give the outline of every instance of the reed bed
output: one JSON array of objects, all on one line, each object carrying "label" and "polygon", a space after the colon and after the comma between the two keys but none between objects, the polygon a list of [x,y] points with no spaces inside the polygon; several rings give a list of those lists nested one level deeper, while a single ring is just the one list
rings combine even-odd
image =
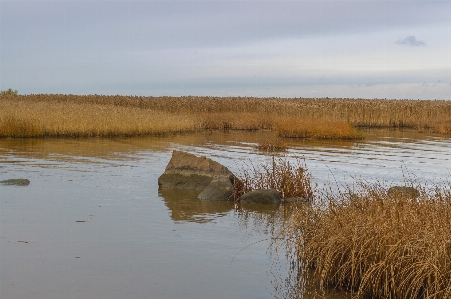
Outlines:
[{"label": "reed bed", "polygon": [[279,136],[285,138],[304,138],[327,139],[353,140],[358,139],[364,139],[364,134],[347,122],[339,120],[315,119],[301,119],[290,117],[289,118],[283,119],[277,122],[276,127]]},{"label": "reed bed", "polygon": [[[262,129],[277,130],[281,136],[304,138],[333,138],[344,139],[361,138],[361,133],[356,133],[355,128],[410,128],[442,134],[451,134],[451,101],[336,99],[272,98],[230,97],[152,97],[122,96],[41,94],[29,95],[1,94],[0,99],[0,133],[2,137],[75,136],[114,136],[155,135],[189,132],[205,130],[258,130]],[[22,129],[12,129],[15,123]],[[29,124],[32,128],[24,129]]]},{"label": "reed bed", "polygon": [[299,158],[291,162],[284,157],[278,157],[272,156],[272,162],[268,164],[254,165],[243,167],[243,172],[239,175],[240,179],[235,180],[234,185],[234,196],[235,202],[239,201],[240,197],[244,194],[253,190],[268,189],[276,189],[282,199],[295,198],[300,198],[306,201],[310,200],[313,195],[313,190],[311,186],[311,176],[305,164]]},{"label": "reed bed", "polygon": [[192,132],[198,129],[192,116],[187,115],[181,116],[171,113],[133,107],[120,107],[109,104],[84,104],[76,102],[51,102],[47,101],[31,102],[19,98],[15,101],[2,102],[0,112],[0,137],[91,137],[95,136],[99,137],[157,135]]},{"label": "reed bed", "polygon": [[311,205],[299,207],[282,233],[289,242],[288,256],[291,261],[298,280],[298,287],[305,290],[319,288],[324,290],[331,287],[348,290],[354,298],[451,298],[451,197],[450,186],[446,188],[438,188],[432,193],[420,188],[419,197],[413,196],[409,197],[390,194],[379,184],[360,183],[359,191],[352,191],[350,187],[346,192],[334,194],[330,191],[315,195]]}]

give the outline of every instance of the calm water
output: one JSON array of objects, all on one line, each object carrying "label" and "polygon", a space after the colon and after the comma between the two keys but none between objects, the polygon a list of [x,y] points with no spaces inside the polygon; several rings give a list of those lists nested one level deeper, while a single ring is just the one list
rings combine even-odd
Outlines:
[{"label": "calm water", "polygon": [[[286,207],[238,206],[228,203],[214,203],[197,200],[195,192],[180,192],[169,190],[158,190],[157,179],[164,169],[174,149],[187,151],[199,155],[205,155],[225,165],[236,172],[245,165],[271,161],[271,156],[254,150],[257,141],[272,136],[270,132],[245,133],[234,132],[158,138],[55,140],[0,139],[0,179],[25,178],[32,182],[26,187],[0,185],[0,298],[199,298],[273,298],[281,292],[275,290],[285,273],[283,261],[277,260],[268,248],[272,231],[277,228]],[[431,185],[450,181],[451,139],[407,132],[370,131],[365,142],[331,142],[289,141],[288,159],[303,158],[318,185],[331,184],[352,184],[357,179],[398,184],[409,178],[419,179]]]}]

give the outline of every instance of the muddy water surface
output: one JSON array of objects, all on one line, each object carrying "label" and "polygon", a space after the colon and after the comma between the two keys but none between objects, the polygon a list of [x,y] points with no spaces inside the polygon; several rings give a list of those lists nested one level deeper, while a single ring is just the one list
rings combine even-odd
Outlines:
[{"label": "muddy water surface", "polygon": [[[283,261],[275,261],[273,252],[268,250],[269,240],[287,213],[287,206],[235,206],[230,203],[215,203],[196,200],[197,192],[158,190],[157,178],[163,171],[174,149],[187,151],[199,155],[205,155],[225,165],[237,173],[247,165],[270,161],[272,155],[255,150],[255,144],[260,140],[273,137],[271,132],[232,132],[188,135],[165,138],[100,139],[0,139],[0,180],[23,178],[30,181],[29,186],[0,185],[0,298],[272,298],[283,293],[279,287],[285,273]],[[357,179],[401,184],[407,179],[421,179],[432,185],[449,181],[451,164],[451,139],[409,132],[369,131],[366,140],[359,142],[316,142],[305,140],[288,140],[288,159],[304,158],[316,184],[352,184]]]}]

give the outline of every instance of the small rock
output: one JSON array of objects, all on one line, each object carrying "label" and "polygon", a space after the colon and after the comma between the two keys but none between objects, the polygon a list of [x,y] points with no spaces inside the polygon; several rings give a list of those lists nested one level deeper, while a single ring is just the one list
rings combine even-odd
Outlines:
[{"label": "small rock", "polygon": [[6,185],[24,186],[28,186],[30,183],[31,182],[27,179],[10,179],[6,180],[0,181],[1,184]]},{"label": "small rock", "polygon": [[389,197],[398,197],[406,199],[416,199],[420,194],[418,190],[412,187],[404,186],[394,186],[390,188],[389,189],[387,193]]},{"label": "small rock", "polygon": [[242,203],[256,203],[273,204],[277,204],[281,202],[281,198],[277,190],[275,189],[265,189],[263,190],[254,190],[247,193],[241,196],[240,201]]}]

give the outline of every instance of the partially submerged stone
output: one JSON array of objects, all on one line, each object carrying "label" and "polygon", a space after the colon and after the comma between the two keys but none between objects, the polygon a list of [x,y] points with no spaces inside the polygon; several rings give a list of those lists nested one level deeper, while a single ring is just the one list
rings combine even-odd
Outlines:
[{"label": "partially submerged stone", "polygon": [[241,196],[240,201],[242,203],[256,203],[273,204],[277,204],[281,202],[281,198],[277,190],[275,189],[263,189],[261,190],[254,190],[244,194]]},{"label": "partially submerged stone", "polygon": [[404,186],[394,186],[390,188],[389,187],[388,193],[387,191],[388,196],[406,199],[415,199],[420,196],[420,194],[418,190],[412,187]]},{"label": "partially submerged stone", "polygon": [[30,183],[31,182],[27,179],[10,179],[6,180],[0,181],[1,184],[6,185],[24,186],[28,186]]},{"label": "partially submerged stone", "polygon": [[159,177],[158,182],[160,188],[165,189],[171,188],[178,189],[196,190],[201,191],[198,198],[205,200],[233,200],[233,181],[235,177],[233,173],[225,166],[204,156],[200,157],[181,151],[173,151],[173,155],[166,168],[164,173]]},{"label": "partially submerged stone", "polygon": [[171,188],[197,190],[203,190],[211,183],[213,179],[219,176],[228,177],[232,182],[234,176],[232,172],[228,170],[225,166],[204,156],[198,157],[192,154],[180,151],[173,151],[173,155],[166,168],[164,173],[159,177],[158,182],[160,188]]}]

